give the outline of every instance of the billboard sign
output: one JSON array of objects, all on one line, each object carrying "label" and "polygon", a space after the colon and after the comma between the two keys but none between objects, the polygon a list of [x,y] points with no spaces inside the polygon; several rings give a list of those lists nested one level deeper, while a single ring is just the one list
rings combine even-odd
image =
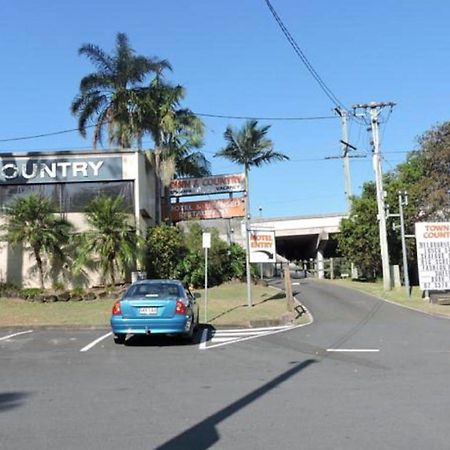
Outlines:
[{"label": "billboard sign", "polygon": [[245,174],[240,173],[238,174],[232,174],[220,175],[198,178],[183,178],[172,180],[170,187],[170,195],[174,197],[214,194],[237,192],[245,191]]},{"label": "billboard sign", "polygon": [[121,157],[99,158],[100,157],[84,158],[65,157],[54,159],[26,158],[0,158],[0,184],[19,184],[40,183],[73,182],[98,181],[121,180],[123,176]]},{"label": "billboard sign", "polygon": [[235,198],[231,199],[226,199],[177,203],[171,204],[171,217],[173,222],[188,220],[196,220],[215,219],[239,217],[243,217],[245,214],[245,204],[243,198]]},{"label": "billboard sign", "polygon": [[250,229],[249,232],[250,260],[251,263],[272,263],[276,262],[276,255],[275,234],[275,230],[261,229]]},{"label": "billboard sign", "polygon": [[417,250],[417,258],[419,273],[420,290],[450,290],[450,222],[415,223],[415,231]]}]

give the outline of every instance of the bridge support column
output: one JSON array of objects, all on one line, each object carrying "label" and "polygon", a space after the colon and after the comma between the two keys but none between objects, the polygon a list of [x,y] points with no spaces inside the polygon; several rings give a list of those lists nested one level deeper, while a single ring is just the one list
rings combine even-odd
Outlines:
[{"label": "bridge support column", "polygon": [[324,279],[325,277],[324,264],[324,260],[323,251],[320,249],[318,249],[317,254],[316,261],[317,259],[317,277],[320,279]]}]

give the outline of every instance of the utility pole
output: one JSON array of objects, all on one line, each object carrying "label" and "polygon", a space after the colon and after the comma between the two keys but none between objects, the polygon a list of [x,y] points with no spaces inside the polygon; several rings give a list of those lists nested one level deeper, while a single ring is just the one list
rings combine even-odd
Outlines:
[{"label": "utility pole", "polygon": [[373,102],[366,104],[358,104],[353,106],[353,110],[362,109],[369,114],[372,134],[373,160],[373,167],[375,174],[379,228],[379,235],[381,252],[383,279],[383,285],[385,290],[391,290],[391,281],[386,224],[386,215],[384,199],[383,179],[379,136],[379,122],[378,120],[380,112],[383,108],[388,107],[392,109],[396,104],[392,102]]},{"label": "utility pole", "polygon": [[405,232],[404,216],[403,207],[408,205],[408,195],[407,191],[399,191],[398,196],[399,214],[393,214],[389,213],[389,206],[387,206],[387,217],[399,217],[400,221],[400,226],[393,224],[393,229],[396,230],[399,226],[401,234],[402,255],[403,263],[403,268],[404,284],[407,297],[411,297],[410,281],[409,280],[408,265],[406,243],[406,237],[416,237],[411,235],[406,235]]},{"label": "utility pole", "polygon": [[344,190],[346,198],[347,204],[347,210],[350,211],[351,209],[351,202],[352,192],[351,181],[350,168],[349,157],[348,153],[350,148],[355,149],[354,147],[349,145],[348,140],[348,113],[345,109],[339,108],[335,108],[335,111],[339,116],[341,120],[342,132],[341,147],[342,145],[342,154],[344,174]]}]

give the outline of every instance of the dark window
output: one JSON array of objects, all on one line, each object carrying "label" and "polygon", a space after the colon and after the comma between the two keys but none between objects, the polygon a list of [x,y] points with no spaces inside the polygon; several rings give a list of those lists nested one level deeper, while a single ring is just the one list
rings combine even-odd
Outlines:
[{"label": "dark window", "polygon": [[20,197],[25,197],[34,193],[49,199],[54,205],[56,211],[67,213],[76,212],[84,212],[88,204],[95,198],[102,195],[114,197],[118,196],[123,199],[123,203],[127,211],[134,212],[134,181],[119,181],[117,182],[68,183],[9,185],[4,185],[0,186],[0,208],[4,208],[11,204]]},{"label": "dark window", "polygon": [[130,287],[125,296],[126,298],[133,297],[163,298],[172,297],[182,297],[180,286],[176,284],[164,283],[140,283]]},{"label": "dark window", "polygon": [[96,198],[100,196],[117,197],[121,197],[126,210],[130,212],[134,212],[134,183],[131,181],[122,181],[118,182],[104,182],[82,183],[69,183],[62,185],[62,209],[66,212],[84,212],[89,203]]}]

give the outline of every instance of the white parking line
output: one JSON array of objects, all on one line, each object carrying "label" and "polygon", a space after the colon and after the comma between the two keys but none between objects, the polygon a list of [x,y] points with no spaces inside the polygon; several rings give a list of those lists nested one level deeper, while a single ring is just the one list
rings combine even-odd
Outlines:
[{"label": "white parking line", "polygon": [[16,333],[6,336],[0,338],[0,341],[6,340],[13,337],[25,334],[31,333],[34,331],[32,330],[29,330],[25,331]]},{"label": "white parking line", "polygon": [[240,335],[236,333],[234,337],[230,337],[230,330],[218,330],[212,333],[210,344],[207,346],[208,330],[204,329],[199,347],[200,350],[210,349],[220,347],[231,344],[257,338],[259,337],[266,336],[288,331],[307,325],[308,324],[300,324],[298,325],[291,325],[274,327],[247,329],[242,329]]},{"label": "white parking line", "polygon": [[112,335],[112,332],[110,332],[100,337],[93,341],[89,344],[81,349],[80,352],[85,352],[89,350],[97,344],[108,337]]},{"label": "white parking line", "polygon": [[377,349],[337,349],[333,349],[331,348],[326,350],[328,352],[378,352],[381,350]]}]

